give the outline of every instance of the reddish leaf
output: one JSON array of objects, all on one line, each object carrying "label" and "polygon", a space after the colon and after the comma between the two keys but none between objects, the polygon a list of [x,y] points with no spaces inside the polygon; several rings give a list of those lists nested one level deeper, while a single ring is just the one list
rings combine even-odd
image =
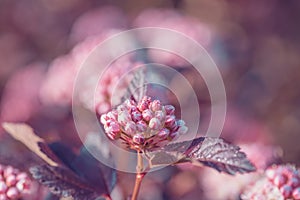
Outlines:
[{"label": "reddish leaf", "polygon": [[217,138],[205,138],[201,137],[194,140],[181,142],[168,145],[158,151],[150,153],[150,161],[151,167],[159,166],[164,165],[176,164],[184,162],[190,162],[196,165],[203,165],[211,167],[221,172],[224,172],[233,175],[238,172],[239,173],[243,173],[255,171],[255,168],[251,162],[247,158],[245,153],[241,152],[239,147],[228,143],[221,139]]},{"label": "reddish leaf", "polygon": [[30,171],[32,174],[32,176],[42,184],[50,189],[51,192],[56,195],[62,197],[71,197],[75,200],[92,200],[96,199],[99,195],[95,191],[93,187],[88,187],[86,183],[80,179],[74,174],[70,170],[60,167],[55,167],[47,165],[40,166],[31,167]]}]

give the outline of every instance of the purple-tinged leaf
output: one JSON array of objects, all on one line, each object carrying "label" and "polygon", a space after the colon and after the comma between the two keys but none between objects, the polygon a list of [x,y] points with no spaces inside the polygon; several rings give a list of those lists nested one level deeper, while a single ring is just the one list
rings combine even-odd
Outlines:
[{"label": "purple-tinged leaf", "polygon": [[[91,177],[90,182],[93,182],[93,184],[97,184],[101,178],[106,189],[111,192],[116,184],[117,178],[116,169],[109,167],[98,160],[106,159],[105,160],[110,162],[110,166],[114,166],[114,163],[110,156],[112,156],[110,150],[109,145],[106,140],[103,139],[104,135],[97,133],[89,133],[80,152],[80,154],[77,160],[77,163],[85,162],[85,166],[86,170],[90,175],[86,174],[85,176],[89,176]],[[101,173],[97,172],[101,170]],[[102,173],[102,177],[98,177],[101,175]],[[93,156],[97,156],[96,158]],[[94,181],[91,179],[95,179]]]},{"label": "purple-tinged leaf", "polygon": [[195,165],[203,165],[211,167],[221,172],[224,172],[233,175],[238,172],[239,173],[245,173],[255,171],[255,168],[251,162],[247,158],[246,154],[240,151],[239,147],[228,143],[221,139],[217,138],[207,138],[201,137],[195,139],[191,141],[187,141],[176,143],[171,144],[166,146],[160,150],[155,152],[150,152],[150,161],[151,167],[174,164],[185,162],[190,162]]},{"label": "purple-tinged leaf", "polygon": [[193,162],[196,161],[200,162],[205,165],[213,168],[221,172],[225,172],[229,174],[233,175],[238,172],[239,173],[245,173],[255,171],[256,169],[252,163],[248,160],[246,154],[240,150],[238,146],[230,144],[221,139],[217,138],[205,138],[202,143],[197,144],[199,145],[191,146],[188,150],[186,154],[188,158],[192,159]]},{"label": "purple-tinged leaf", "polygon": [[[31,171],[34,177],[47,187],[55,194],[62,197],[69,196],[75,199],[92,199],[92,197],[109,196],[109,192],[113,189],[116,181],[116,171],[106,166],[97,160],[84,148],[83,146],[79,155],[76,155],[71,149],[59,142],[48,144],[41,138],[36,135],[31,127],[25,124],[13,123],[4,123],[3,126],[10,135],[24,144],[32,151],[45,161],[47,165],[40,166],[32,168]],[[84,197],[85,194],[87,198]]]},{"label": "purple-tinged leaf", "polygon": [[95,192],[95,188],[91,186],[87,186],[88,184],[86,183],[69,170],[61,167],[55,167],[47,165],[43,165],[41,166],[36,166],[31,168],[30,171],[33,177],[38,181],[45,186],[49,188],[52,193],[61,197],[71,197],[75,200],[93,200],[101,196]]},{"label": "purple-tinged leaf", "polygon": [[122,98],[122,102],[123,102],[127,99],[132,99],[137,102],[142,99],[143,96],[145,96],[147,87],[146,88],[145,73],[145,69],[141,68],[135,72],[135,73],[129,84],[125,93]]}]

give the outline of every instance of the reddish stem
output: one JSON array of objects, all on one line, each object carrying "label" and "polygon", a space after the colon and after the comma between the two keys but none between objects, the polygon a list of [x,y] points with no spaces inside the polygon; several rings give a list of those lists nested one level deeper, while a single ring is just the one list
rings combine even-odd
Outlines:
[{"label": "reddish stem", "polygon": [[146,174],[146,172],[143,172],[143,162],[142,153],[140,152],[138,152],[137,163],[137,170],[135,184],[133,192],[131,199],[132,200],[137,200],[138,195],[140,190],[141,184],[143,179]]}]

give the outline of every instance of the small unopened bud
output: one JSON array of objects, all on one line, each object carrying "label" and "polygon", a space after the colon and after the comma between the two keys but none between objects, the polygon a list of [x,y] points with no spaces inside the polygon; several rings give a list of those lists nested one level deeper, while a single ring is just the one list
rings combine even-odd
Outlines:
[{"label": "small unopened bud", "polygon": [[163,121],[165,118],[165,113],[164,112],[160,110],[161,111],[156,111],[155,113],[155,117],[161,121]]},{"label": "small unopened bud", "polygon": [[160,128],[161,124],[160,120],[156,118],[152,118],[149,123],[149,127],[154,130],[158,130]]},{"label": "small unopened bud", "polygon": [[158,100],[153,100],[155,101],[151,102],[150,107],[151,110],[155,112],[156,111],[157,111],[161,110],[162,106],[160,101]]},{"label": "small unopened bud", "polygon": [[292,187],[288,185],[283,185],[280,189],[280,191],[285,198],[289,198],[291,196],[292,192]]},{"label": "small unopened bud", "polygon": [[147,109],[143,111],[142,114],[144,120],[148,122],[149,120],[150,122],[150,120],[153,116],[153,112],[151,110]]},{"label": "small unopened bud", "polygon": [[6,178],[10,175],[14,174],[15,172],[14,168],[12,166],[8,166],[4,169],[3,174],[4,178]]},{"label": "small unopened bud", "polygon": [[132,120],[135,122],[137,122],[141,120],[142,118],[142,114],[138,111],[133,111],[131,114]]},{"label": "small unopened bud", "polygon": [[145,137],[141,134],[135,134],[133,137],[133,141],[138,144],[143,144],[145,140]]},{"label": "small unopened bud", "polygon": [[294,189],[292,195],[295,200],[300,200],[300,187],[296,187],[298,188]]},{"label": "small unopened bud", "polygon": [[266,175],[268,179],[273,180],[275,178],[276,174],[276,169],[273,167],[271,167],[266,170]]},{"label": "small unopened bud", "polygon": [[175,107],[171,105],[165,105],[164,108],[166,112],[167,115],[173,115],[175,111]]},{"label": "small unopened bud", "polygon": [[9,175],[6,179],[6,185],[9,187],[15,185],[17,181],[16,176],[12,174],[13,175]]},{"label": "small unopened bud", "polygon": [[103,125],[106,124],[106,123],[109,118],[106,114],[102,114],[100,118],[100,121]]},{"label": "small unopened bud", "polygon": [[23,179],[27,179],[28,177],[28,175],[24,172],[19,173],[16,177],[16,178],[18,181]]},{"label": "small unopened bud", "polygon": [[177,120],[177,125],[180,126],[185,126],[185,122],[182,120]]},{"label": "small unopened bud", "polygon": [[115,140],[119,138],[120,137],[120,133],[111,131],[110,130],[106,130],[106,133],[108,137],[112,140]]},{"label": "small unopened bud", "polygon": [[134,135],[136,132],[136,126],[134,122],[130,121],[126,123],[125,128],[125,132],[129,135]]},{"label": "small unopened bud", "polygon": [[141,101],[138,103],[137,107],[141,112],[149,108],[149,105],[151,101],[151,98],[144,96],[146,97],[143,97]]},{"label": "small unopened bud", "polygon": [[127,122],[131,121],[131,117],[128,111],[122,111],[118,113],[118,121],[120,124],[124,126]]},{"label": "small unopened bud", "polygon": [[17,188],[16,187],[12,187],[8,189],[6,193],[7,197],[10,199],[15,199],[19,197],[19,192]]},{"label": "small unopened bud", "polygon": [[5,182],[4,181],[0,181],[0,194],[5,193],[7,189],[7,186]]},{"label": "small unopened bud", "polygon": [[113,111],[107,113],[107,117],[111,118],[109,119],[117,120],[118,115],[117,111],[113,110]]},{"label": "small unopened bud", "polygon": [[169,128],[172,128],[176,122],[175,120],[175,116],[173,115],[167,115],[165,121],[165,126]]},{"label": "small unopened bud", "polygon": [[120,127],[118,123],[116,122],[112,122],[110,125],[111,131],[115,132],[117,132],[115,133],[120,132]]},{"label": "small unopened bud", "polygon": [[138,106],[138,110],[142,112],[143,111],[147,109],[148,109],[148,105],[145,103],[140,104]]},{"label": "small unopened bud", "polygon": [[169,136],[170,132],[170,130],[166,128],[164,128],[156,135],[161,139],[165,139]]},{"label": "small unopened bud", "polygon": [[287,177],[283,175],[276,175],[273,181],[274,184],[279,187],[285,184],[287,180]]},{"label": "small unopened bud", "polygon": [[147,129],[147,125],[142,119],[141,121],[139,121],[136,123],[136,127],[138,132],[145,132]]},{"label": "small unopened bud", "polygon": [[180,126],[178,130],[179,134],[182,134],[180,135],[187,133],[188,129],[186,126]]},{"label": "small unopened bud", "polygon": [[126,106],[122,104],[121,106],[120,104],[117,108],[117,112],[119,113],[123,111],[128,111],[127,107]]},{"label": "small unopened bud", "polygon": [[30,183],[28,179],[22,179],[17,182],[16,186],[19,191],[25,191],[26,193],[26,189],[27,191],[30,187]]},{"label": "small unopened bud", "polygon": [[125,100],[124,105],[128,107],[126,108],[130,108],[137,105],[136,104],[133,100],[126,99],[128,100]]}]

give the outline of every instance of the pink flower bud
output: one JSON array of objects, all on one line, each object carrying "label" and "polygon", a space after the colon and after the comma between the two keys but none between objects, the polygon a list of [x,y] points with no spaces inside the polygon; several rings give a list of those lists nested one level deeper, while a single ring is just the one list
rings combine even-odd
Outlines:
[{"label": "pink flower bud", "polygon": [[118,121],[120,124],[124,126],[127,122],[131,121],[131,117],[128,111],[122,111],[118,113]]},{"label": "pink flower bud", "polygon": [[145,95],[139,103],[138,103],[137,107],[141,112],[149,108],[149,105],[151,101],[151,98],[146,96]]},{"label": "pink flower bud", "polygon": [[112,132],[107,132],[107,137],[112,140],[116,140],[120,137],[119,134]]},{"label": "pink flower bud", "polygon": [[180,126],[185,126],[185,122],[182,120],[177,120],[177,125]]},{"label": "pink flower bud", "polygon": [[20,172],[22,173],[17,174],[16,178],[18,181],[23,179],[27,179],[28,177],[28,175],[24,172]]},{"label": "pink flower bud", "polygon": [[276,174],[276,169],[273,167],[271,167],[266,170],[266,175],[269,180],[273,180],[275,178]]},{"label": "pink flower bud", "polygon": [[166,128],[164,128],[156,135],[161,139],[165,139],[169,136],[170,132],[170,130]]},{"label": "pink flower bud", "polygon": [[138,110],[142,112],[147,109],[149,108],[147,107],[149,107],[147,103],[140,103],[137,108],[138,108]]},{"label": "pink flower bud", "polygon": [[6,185],[9,187],[15,185],[17,181],[16,176],[12,174],[13,175],[9,175],[6,179]]},{"label": "pink flower bud", "polygon": [[116,122],[111,122],[109,128],[110,126],[110,131],[115,132],[115,133],[120,132],[120,127],[118,123]]},{"label": "pink flower bud", "polygon": [[143,144],[145,140],[145,137],[141,134],[135,134],[133,137],[133,141],[138,144]]},{"label": "pink flower bud", "polygon": [[109,119],[117,120],[118,114],[116,110],[114,110],[112,111],[107,113],[107,117],[111,118]]},{"label": "pink flower bud", "polygon": [[6,194],[9,199],[15,199],[19,197],[19,192],[16,187],[12,187],[8,189],[6,193]]},{"label": "pink flower bud", "polygon": [[287,182],[287,177],[284,175],[283,175],[279,174],[281,175],[276,175],[273,181],[274,184],[279,187],[283,185]]},{"label": "pink flower bud", "polygon": [[30,181],[27,179],[22,179],[20,180],[16,183],[16,185],[17,189],[21,192],[28,190],[30,187]]},{"label": "pink flower bud", "polygon": [[10,175],[14,174],[15,171],[13,167],[12,166],[8,166],[4,169],[3,174],[3,176],[6,178]]},{"label": "pink flower bud", "polygon": [[131,114],[132,120],[135,122],[137,122],[141,120],[142,118],[142,114],[138,111],[133,111]]},{"label": "pink flower bud", "polygon": [[165,113],[162,111],[156,111],[155,113],[155,117],[161,121],[163,121],[165,118]]},{"label": "pink flower bud", "polygon": [[294,189],[292,195],[295,200],[300,200],[300,187],[296,187],[298,188]]},{"label": "pink flower bud", "polygon": [[152,110],[151,112],[149,109],[147,109],[143,111],[142,114],[144,120],[148,122],[149,120],[150,122],[150,120],[153,116]]},{"label": "pink flower bud", "polygon": [[117,112],[119,113],[123,111],[128,111],[127,107],[126,106],[122,104],[121,106],[120,104],[117,108]]},{"label": "pink flower bud", "polygon": [[136,107],[136,103],[132,100],[126,99],[128,100],[125,100],[124,104],[127,108]]},{"label": "pink flower bud", "polygon": [[164,108],[166,112],[167,115],[173,115],[175,111],[175,107],[171,105],[165,105]]},{"label": "pink flower bud", "polygon": [[9,200],[5,194],[0,194],[0,200]]},{"label": "pink flower bud", "polygon": [[4,181],[0,181],[0,194],[5,193],[7,189],[7,186],[5,182]]},{"label": "pink flower bud", "polygon": [[288,185],[283,185],[280,189],[281,194],[286,198],[289,198],[291,196],[292,192],[292,187]]},{"label": "pink flower bud", "polygon": [[180,126],[178,130],[178,133],[181,135],[187,133],[188,129],[186,126]]},{"label": "pink flower bud", "polygon": [[150,104],[151,100],[151,97],[145,96],[144,96],[141,101],[143,103],[145,103]]},{"label": "pink flower bud", "polygon": [[136,132],[136,126],[134,122],[130,121],[131,122],[127,122],[125,126],[125,133],[127,133],[129,135],[134,135]]},{"label": "pink flower bud", "polygon": [[152,118],[149,123],[149,127],[154,130],[158,130],[161,126],[161,124],[160,120],[156,118]]},{"label": "pink flower bud", "polygon": [[106,124],[107,120],[109,120],[109,118],[106,114],[102,114],[100,118],[100,121],[103,125]]},{"label": "pink flower bud", "polygon": [[300,186],[300,178],[298,177],[292,176],[294,177],[292,177],[289,179],[287,184],[294,188]]},{"label": "pink flower bud", "polygon": [[139,121],[136,123],[136,127],[138,132],[145,132],[147,129],[147,125],[142,119],[141,121]]},{"label": "pink flower bud", "polygon": [[175,122],[176,124],[175,117],[174,115],[167,115],[165,121],[165,126],[169,128],[174,127]]},{"label": "pink flower bud", "polygon": [[162,106],[160,101],[158,100],[154,100],[154,101],[150,103],[150,109],[153,111],[157,111],[161,110]]}]

